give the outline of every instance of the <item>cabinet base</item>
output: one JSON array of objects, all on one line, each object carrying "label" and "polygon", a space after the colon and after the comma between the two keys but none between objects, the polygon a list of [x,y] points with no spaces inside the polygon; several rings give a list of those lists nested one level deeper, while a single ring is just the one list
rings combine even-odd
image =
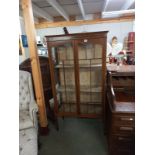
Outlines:
[{"label": "cabinet base", "polygon": [[50,130],[49,130],[48,126],[46,127],[39,127],[39,134],[42,136],[47,136],[48,135]]}]

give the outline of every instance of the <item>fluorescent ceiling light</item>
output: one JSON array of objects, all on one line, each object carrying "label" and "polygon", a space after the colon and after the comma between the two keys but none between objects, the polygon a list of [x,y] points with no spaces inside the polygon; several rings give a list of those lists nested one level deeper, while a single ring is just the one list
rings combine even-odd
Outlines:
[{"label": "fluorescent ceiling light", "polygon": [[102,18],[109,17],[117,17],[124,14],[128,14],[135,13],[135,9],[132,9],[128,10],[124,10],[116,11],[106,12],[102,12]]}]

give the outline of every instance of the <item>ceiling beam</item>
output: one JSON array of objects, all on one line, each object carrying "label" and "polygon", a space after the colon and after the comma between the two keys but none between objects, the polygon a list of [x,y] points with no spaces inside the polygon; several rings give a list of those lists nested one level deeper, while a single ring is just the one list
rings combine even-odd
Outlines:
[{"label": "ceiling beam", "polygon": [[121,10],[127,10],[128,9],[134,4],[135,0],[127,0],[125,4],[122,6]]},{"label": "ceiling beam", "polygon": [[47,2],[57,10],[60,14],[62,16],[68,21],[69,21],[69,16],[65,11],[59,4],[56,0],[47,0]]},{"label": "ceiling beam", "polygon": [[83,0],[76,0],[78,1],[78,5],[82,14],[83,19],[86,20],[86,16],[84,8],[82,1]]},{"label": "ceiling beam", "polygon": [[105,12],[110,1],[111,0],[104,0],[104,2],[102,12]]},{"label": "ceiling beam", "polygon": [[47,20],[48,21],[53,21],[53,19],[48,13],[36,6],[37,5],[32,4],[34,14],[35,14]]},{"label": "ceiling beam", "polygon": [[45,22],[37,24],[35,24],[35,28],[37,29],[41,29],[53,27],[60,27],[73,26],[88,25],[94,24],[107,23],[112,23],[121,22],[132,21],[136,18],[135,17],[134,15],[129,15],[131,16],[126,16],[114,18],[99,19],[91,20],[85,20],[75,21],[71,21],[55,22]]}]

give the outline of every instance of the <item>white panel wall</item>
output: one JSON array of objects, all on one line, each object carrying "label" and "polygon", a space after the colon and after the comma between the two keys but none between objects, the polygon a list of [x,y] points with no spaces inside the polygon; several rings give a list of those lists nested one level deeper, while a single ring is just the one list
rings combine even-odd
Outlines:
[{"label": "white panel wall", "polygon": [[[24,21],[22,17],[19,17],[20,23],[20,35],[25,35],[26,34],[25,31]],[[29,58],[29,48],[27,47],[28,48],[24,48],[25,52],[25,57],[23,56],[19,56],[19,64],[25,60],[27,58]]]},{"label": "white panel wall", "polygon": [[[108,23],[96,24],[90,25],[74,26],[68,26],[67,28],[69,32],[69,33],[73,33],[88,32],[105,31],[109,31],[108,36],[108,42],[110,42],[112,37],[117,35],[119,43],[120,42],[123,42],[125,37],[129,34],[128,33],[133,31],[134,22],[132,21],[128,22],[112,23]],[[38,29],[36,31],[38,36],[42,36],[40,37],[42,38],[47,35],[53,35],[64,34],[63,29],[63,27],[58,27],[54,28]]]}]

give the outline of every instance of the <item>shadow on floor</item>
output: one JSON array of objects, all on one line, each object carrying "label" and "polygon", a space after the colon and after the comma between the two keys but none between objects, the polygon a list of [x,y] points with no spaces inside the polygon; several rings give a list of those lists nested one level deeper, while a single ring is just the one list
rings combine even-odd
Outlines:
[{"label": "shadow on floor", "polygon": [[41,148],[39,151],[39,155],[107,155],[107,146],[103,130],[103,125],[102,120],[98,119],[91,119],[71,118],[65,118],[64,120],[60,118],[59,121],[59,131],[56,131],[53,125],[49,122],[49,124],[50,132],[48,136],[40,136],[39,139],[41,143]]}]

